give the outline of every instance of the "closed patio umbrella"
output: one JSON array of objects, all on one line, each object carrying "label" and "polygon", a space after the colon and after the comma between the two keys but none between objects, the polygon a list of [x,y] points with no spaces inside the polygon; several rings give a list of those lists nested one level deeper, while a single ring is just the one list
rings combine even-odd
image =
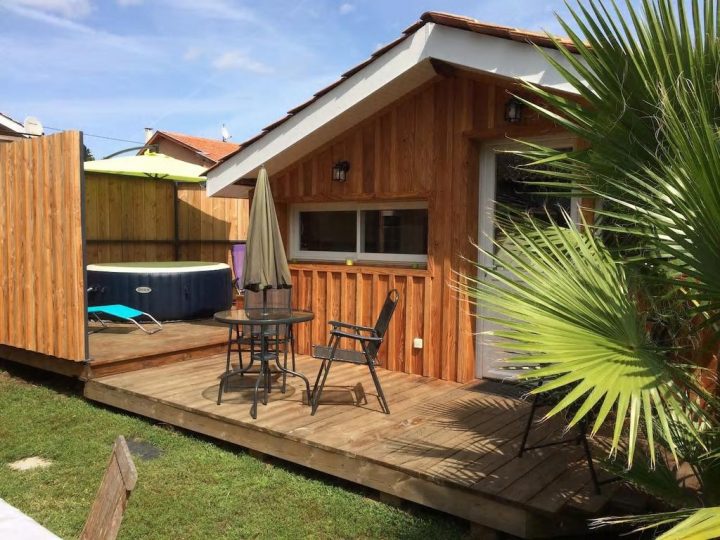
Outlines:
[{"label": "closed patio umbrella", "polygon": [[250,214],[246,245],[247,247],[244,267],[243,284],[245,289],[256,292],[263,290],[289,288],[291,284],[291,276],[279,227],[271,189],[266,169],[262,167],[259,172],[255,188]]}]

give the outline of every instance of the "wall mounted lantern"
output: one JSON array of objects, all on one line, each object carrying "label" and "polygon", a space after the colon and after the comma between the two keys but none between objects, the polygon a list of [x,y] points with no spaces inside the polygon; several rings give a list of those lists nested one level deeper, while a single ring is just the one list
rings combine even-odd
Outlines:
[{"label": "wall mounted lantern", "polygon": [[348,172],[350,169],[350,163],[344,159],[343,161],[339,161],[333,166],[332,171],[332,180],[338,182],[345,182],[347,179]]},{"label": "wall mounted lantern", "polygon": [[509,99],[505,105],[505,111],[504,118],[506,122],[515,124],[520,123],[522,119],[522,115],[524,107],[524,103],[514,96]]}]

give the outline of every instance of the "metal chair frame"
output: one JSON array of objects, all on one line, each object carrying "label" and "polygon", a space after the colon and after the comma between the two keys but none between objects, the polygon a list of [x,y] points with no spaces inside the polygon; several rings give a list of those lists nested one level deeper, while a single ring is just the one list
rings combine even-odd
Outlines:
[{"label": "metal chair frame", "polygon": [[[313,346],[313,357],[323,361],[318,372],[311,396],[311,415],[315,414],[319,405],[320,398],[333,362],[336,361],[368,366],[373,381],[384,413],[390,414],[390,410],[378,376],[375,367],[377,363],[377,354],[386,334],[393,314],[400,299],[400,294],[396,289],[392,289],[388,294],[380,314],[374,327],[370,327],[338,321],[328,321],[331,328],[328,346]],[[342,338],[360,343],[361,351],[337,348]]]},{"label": "metal chair frame", "polygon": [[[255,360],[259,358],[257,354],[252,354],[261,338],[260,333],[250,332],[250,336],[245,336],[240,330],[240,325],[229,325],[228,343],[226,353],[226,368],[219,385],[217,405],[220,405],[227,380],[231,375],[237,374],[243,376],[253,367]],[[281,332],[277,327],[274,332],[264,332],[262,337],[265,341],[266,354],[271,354],[277,357],[279,363],[279,355],[283,354],[283,368],[287,371],[288,357],[288,352],[290,352],[292,367],[291,371],[296,371],[296,358],[293,325],[287,325],[286,338],[280,338]],[[233,369],[231,364],[233,352],[238,354],[238,369]],[[283,370],[283,377],[281,393],[285,393],[286,387],[287,372]],[[250,353],[250,362],[247,367],[244,367],[243,352]],[[258,375],[259,379],[265,376],[263,368],[263,362],[261,362],[261,371]],[[267,392],[271,392],[271,388],[267,388]],[[282,344],[282,351],[279,349]]]},{"label": "metal chair frame", "polygon": [[[296,358],[293,325],[259,326],[258,330],[252,326],[248,326],[249,332],[245,336],[245,325],[241,333],[240,325],[229,325],[228,343],[226,354],[226,368],[219,385],[217,404],[221,405],[223,392],[226,388],[228,378],[232,375],[244,376],[253,366],[256,359],[260,361],[260,368],[254,390],[257,397],[262,379],[263,393],[263,404],[267,405],[267,396],[272,390],[270,382],[271,377],[269,362],[271,356],[280,368],[280,354],[283,354],[283,369],[281,393],[286,393],[287,378],[288,348],[290,348],[292,372],[296,372]],[[291,295],[289,288],[272,291],[287,290],[287,294],[281,305],[268,307],[267,309],[291,309]],[[232,353],[238,353],[239,369],[232,369],[231,363]],[[246,297],[246,308],[253,309],[252,302],[248,302],[252,294],[262,294],[244,290]],[[244,368],[243,355],[243,346],[250,347],[244,351],[250,354],[250,363]],[[252,409],[251,415],[256,418],[256,409]],[[260,353],[255,352],[258,342],[260,346]]]},{"label": "metal chair frame", "polygon": [[[591,449],[588,442],[587,435],[590,421],[587,416],[580,420],[577,425],[578,433],[573,437],[558,440],[530,446],[526,445],[531,431],[537,410],[540,407],[554,404],[552,395],[538,394],[534,394],[531,403],[531,409],[526,424],[517,458],[521,458],[525,452],[548,447],[567,444],[582,444],[585,457],[587,463],[593,489],[595,494],[601,494],[601,486],[605,484],[619,480],[618,476],[599,481],[593,462]],[[538,382],[538,387],[543,383]]]},{"label": "metal chair frame", "polygon": [[[268,289],[263,292],[256,292],[248,290],[244,290],[245,299],[244,304],[245,309],[254,309],[258,307],[262,307],[273,310],[284,310],[291,311],[292,307],[292,287],[285,287],[280,289]],[[274,342],[275,346],[275,352],[279,353],[279,345],[283,345],[284,364],[285,370],[287,367],[287,349],[289,344],[291,355],[292,371],[296,371],[295,343],[294,336],[293,325],[276,325],[275,327],[267,326],[261,329],[269,345]],[[260,333],[249,326],[251,335],[249,339],[250,340],[259,338]],[[285,393],[287,373],[283,372],[283,377],[282,392]],[[253,306],[253,299],[257,300],[261,295],[263,298],[263,302],[257,306]],[[267,295],[270,296],[270,305],[266,304]],[[253,360],[251,357],[251,366]]]},{"label": "metal chair frame", "polygon": [[[98,314],[98,312],[106,313],[117,318],[132,322],[138,328],[148,335],[151,335],[160,331],[163,329],[163,325],[147,312],[140,312],[140,314],[147,317],[159,327],[157,328],[148,330],[136,320],[134,318],[117,315],[113,313],[101,310],[97,312],[93,311],[89,311],[88,315],[93,317],[101,326],[98,328],[88,329],[89,334],[100,332],[109,328],[108,324]],[[92,306],[88,309],[91,309],[95,306]]]}]

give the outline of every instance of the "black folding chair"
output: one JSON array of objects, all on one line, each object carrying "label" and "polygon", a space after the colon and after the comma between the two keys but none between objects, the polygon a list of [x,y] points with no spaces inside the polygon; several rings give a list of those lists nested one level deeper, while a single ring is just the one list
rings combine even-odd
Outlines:
[{"label": "black folding chair", "polygon": [[[592,484],[595,494],[601,494],[601,485],[617,480],[615,477],[600,481],[594,467],[592,454],[588,439],[589,424],[594,416],[597,407],[577,423],[577,435],[573,437],[564,437],[559,440],[528,446],[529,435],[533,425],[538,408],[546,406],[554,406],[562,400],[568,393],[569,389],[559,389],[551,392],[533,394],[530,412],[528,416],[519,451],[517,457],[522,457],[525,452],[557,445],[574,444],[582,445]],[[569,408],[568,414],[574,414],[577,410],[578,405],[576,404]],[[533,388],[539,387],[544,381],[540,380],[536,382]]]},{"label": "black folding chair", "polygon": [[[375,369],[377,362],[377,354],[387,331],[392,317],[400,298],[398,291],[394,289],[389,291],[382,309],[374,327],[368,327],[360,325],[336,321],[329,321],[331,328],[328,346],[321,346],[317,345],[313,347],[313,357],[323,361],[317,376],[311,397],[312,410],[311,415],[315,414],[319,404],[320,398],[332,364],[335,361],[350,363],[367,366],[374,382],[383,410],[386,414],[390,413],[388,405]],[[338,348],[341,338],[359,342],[362,351]]]}]

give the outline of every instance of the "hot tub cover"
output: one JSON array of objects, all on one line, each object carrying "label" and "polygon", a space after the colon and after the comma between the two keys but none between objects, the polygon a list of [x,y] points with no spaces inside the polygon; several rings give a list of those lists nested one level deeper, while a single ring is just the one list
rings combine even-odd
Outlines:
[{"label": "hot tub cover", "polygon": [[151,314],[159,320],[185,320],[211,317],[214,313],[229,308],[232,301],[232,290],[231,271],[228,264],[197,261],[181,261],[179,262],[145,262],[92,264],[87,266],[89,305],[122,304]]}]

